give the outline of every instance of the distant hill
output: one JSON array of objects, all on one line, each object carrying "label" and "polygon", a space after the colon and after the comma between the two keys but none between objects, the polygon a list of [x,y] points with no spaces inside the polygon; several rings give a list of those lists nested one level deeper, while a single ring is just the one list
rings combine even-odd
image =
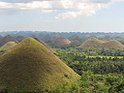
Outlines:
[{"label": "distant hill", "polygon": [[0,88],[6,88],[6,90],[13,91],[16,93],[21,92],[21,93],[38,92],[45,93],[51,91],[53,91],[58,88],[64,85],[70,85],[74,82],[79,79],[80,76],[76,73],[69,67],[64,63],[56,56],[43,44],[32,38],[28,38],[24,40],[17,45],[10,49],[12,50],[8,51],[0,57]]},{"label": "distant hill", "polygon": [[14,36],[15,39],[19,42],[21,42],[24,38],[25,40],[25,37],[20,35]]},{"label": "distant hill", "polygon": [[79,46],[79,48],[107,48],[120,49],[124,49],[124,45],[119,42],[120,41],[114,40],[99,40],[93,37],[91,38],[90,38],[84,42],[84,43]]},{"label": "distant hill", "polygon": [[1,47],[2,50],[7,50],[15,46],[16,44],[17,46],[17,43],[13,41],[9,41],[11,42],[8,42]]},{"label": "distant hill", "polygon": [[0,34],[0,40],[3,38]]},{"label": "distant hill", "polygon": [[1,39],[0,40],[0,46],[2,46],[8,42],[13,41],[14,42],[18,42],[15,38],[9,35],[6,36]]},{"label": "distant hill", "polygon": [[70,43],[71,45],[71,41],[68,39],[62,36],[57,36],[53,38],[53,41],[56,46],[60,47],[64,47],[69,45]]}]

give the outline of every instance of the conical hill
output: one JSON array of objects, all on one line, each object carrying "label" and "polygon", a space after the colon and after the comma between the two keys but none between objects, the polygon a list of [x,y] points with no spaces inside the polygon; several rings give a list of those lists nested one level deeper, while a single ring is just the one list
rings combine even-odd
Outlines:
[{"label": "conical hill", "polygon": [[27,38],[11,49],[11,51],[7,51],[6,53],[1,56],[0,61],[0,80],[2,83],[2,85],[8,89],[18,92],[20,91],[22,92],[43,91],[48,91],[55,90],[56,88],[65,84],[70,84],[77,80],[80,76],[77,74],[70,68],[65,64],[56,56],[46,47],[44,45],[32,38]]}]

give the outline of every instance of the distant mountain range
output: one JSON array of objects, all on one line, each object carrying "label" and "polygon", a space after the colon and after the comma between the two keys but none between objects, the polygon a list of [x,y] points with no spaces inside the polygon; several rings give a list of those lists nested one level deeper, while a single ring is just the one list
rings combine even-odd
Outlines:
[{"label": "distant mountain range", "polygon": [[[48,32],[42,31],[44,32],[34,31],[35,32],[31,31],[13,31],[9,32],[10,31],[6,32],[0,32],[0,40],[4,37],[9,35],[9,37],[10,35],[12,40],[12,37],[14,42],[15,40],[19,42],[25,38],[28,37],[35,37],[43,41],[49,45],[49,46],[54,47],[70,47],[68,46],[76,47],[80,45],[84,42],[90,37],[96,37],[101,40],[116,40],[124,44],[124,33],[107,33],[99,32],[93,33],[89,33],[73,32]],[[7,42],[3,43],[5,44]],[[1,45],[2,45],[4,44],[0,44]]]}]

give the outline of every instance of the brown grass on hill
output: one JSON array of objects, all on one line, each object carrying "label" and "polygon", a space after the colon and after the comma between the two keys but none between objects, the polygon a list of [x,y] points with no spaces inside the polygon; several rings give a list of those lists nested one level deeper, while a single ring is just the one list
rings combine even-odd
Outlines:
[{"label": "brown grass on hill", "polygon": [[79,48],[109,48],[120,49],[124,49],[124,45],[119,42],[120,41],[114,40],[99,40],[93,37],[89,39],[79,46]]},{"label": "brown grass on hill", "polygon": [[10,50],[12,51],[9,51],[2,55],[0,59],[0,80],[2,83],[0,86],[3,86],[12,91],[21,92],[26,92],[39,91],[43,91],[48,90],[46,91],[51,91],[65,84],[70,85],[80,77],[77,73],[76,73],[64,63],[56,56],[45,46],[39,42],[32,38],[27,38],[17,45]]},{"label": "brown grass on hill", "polygon": [[17,43],[13,41],[9,41],[11,42],[8,42],[1,47],[2,50],[7,50],[15,46],[16,44],[17,46]]},{"label": "brown grass on hill", "polygon": [[70,40],[66,38],[61,36],[56,36],[58,37],[54,37],[54,43],[56,43],[56,44],[64,46],[64,45],[68,45],[72,42]]}]

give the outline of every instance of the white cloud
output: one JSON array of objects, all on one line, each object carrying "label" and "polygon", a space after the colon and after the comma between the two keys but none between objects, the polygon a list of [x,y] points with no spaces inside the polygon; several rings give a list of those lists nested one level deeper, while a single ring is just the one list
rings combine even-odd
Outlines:
[{"label": "white cloud", "polygon": [[101,9],[106,8],[110,5],[110,3],[106,4],[102,3],[88,3],[78,2],[73,4],[76,4],[72,6],[75,6],[73,7],[75,8],[70,11],[66,11],[68,12],[61,13],[56,17],[57,19],[62,18],[62,19],[71,18],[75,18],[81,16],[90,16],[94,15],[97,11]]},{"label": "white cloud", "polygon": [[10,0],[6,0],[9,2],[2,2],[1,0],[0,5],[0,9],[8,9],[12,8],[10,9],[25,10],[41,10],[43,12],[50,13],[55,12],[55,9],[57,13],[58,12],[57,16],[54,18],[58,19],[75,18],[82,16],[90,16],[94,15],[97,11],[102,9],[107,8],[113,4],[114,3],[119,2],[124,0],[27,0],[30,2],[24,2],[25,1],[21,2],[16,2],[13,0],[13,2],[10,2]]},{"label": "white cloud", "polygon": [[49,2],[47,1],[41,1],[43,2],[39,1],[32,1],[34,2],[24,3],[10,3],[4,2],[0,2],[0,8],[5,8],[3,9],[7,8],[5,9],[10,8],[22,9],[26,9],[24,10],[29,9],[46,9],[51,8]]}]

